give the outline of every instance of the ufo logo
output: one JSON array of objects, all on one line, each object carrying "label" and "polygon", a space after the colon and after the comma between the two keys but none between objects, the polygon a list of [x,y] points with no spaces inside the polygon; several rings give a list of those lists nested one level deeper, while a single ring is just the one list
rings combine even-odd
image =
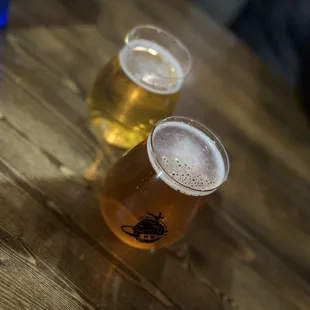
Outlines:
[{"label": "ufo logo", "polygon": [[128,235],[134,237],[138,241],[142,243],[152,243],[158,240],[167,235],[168,231],[166,226],[161,220],[165,218],[163,217],[161,211],[158,216],[151,213],[147,212],[148,216],[143,217],[139,218],[139,222],[134,226],[129,226],[125,225],[121,226],[121,230]]}]

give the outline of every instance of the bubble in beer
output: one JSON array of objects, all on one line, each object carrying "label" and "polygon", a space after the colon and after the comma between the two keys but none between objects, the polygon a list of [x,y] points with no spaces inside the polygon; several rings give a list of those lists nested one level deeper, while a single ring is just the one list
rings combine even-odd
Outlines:
[{"label": "bubble in beer", "polygon": [[201,131],[187,124],[178,122],[161,123],[155,130],[153,134],[152,145],[155,152],[156,162],[151,152],[150,137],[148,141],[148,154],[153,167],[157,173],[163,169],[165,173],[161,175],[162,180],[168,185],[176,190],[188,195],[204,195],[209,191],[213,190],[222,183],[225,176],[225,170],[223,158],[214,141]]}]

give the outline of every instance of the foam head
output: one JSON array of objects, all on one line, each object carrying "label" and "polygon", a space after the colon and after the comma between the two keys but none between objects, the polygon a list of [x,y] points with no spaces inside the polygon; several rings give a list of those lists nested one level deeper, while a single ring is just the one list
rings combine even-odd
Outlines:
[{"label": "foam head", "polygon": [[138,39],[129,42],[119,53],[119,61],[123,70],[131,80],[140,86],[151,92],[162,94],[171,94],[180,90],[183,82],[183,71],[179,62],[168,50],[152,41],[142,39]]},{"label": "foam head", "polygon": [[168,185],[174,189],[188,195],[204,195],[208,194],[222,184],[226,177],[227,173],[227,168],[222,154],[218,148],[217,142],[201,130],[183,122],[172,121],[163,122],[156,126],[152,134],[148,140],[148,153],[150,161],[157,174],[159,174],[162,180]]}]

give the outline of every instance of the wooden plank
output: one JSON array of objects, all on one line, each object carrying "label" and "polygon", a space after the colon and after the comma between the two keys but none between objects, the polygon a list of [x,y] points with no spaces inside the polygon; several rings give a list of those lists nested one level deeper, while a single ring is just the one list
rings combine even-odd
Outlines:
[{"label": "wooden plank", "polygon": [[[69,227],[70,220],[63,219],[59,222],[59,216],[48,199],[34,189],[19,176],[19,182],[18,187],[15,181],[1,174],[0,190],[1,204],[0,216],[1,222],[0,254],[1,258],[0,274],[1,294],[0,304],[2,309],[11,305],[19,309],[60,309],[64,307],[68,309],[114,309],[118,307],[122,308],[137,309],[135,305],[139,299],[139,309],[144,309],[151,303],[155,309],[166,309],[166,305],[155,299],[135,281],[130,274],[126,274],[126,270],[114,265],[89,245]],[[2,171],[7,169],[2,165]]]},{"label": "wooden plank", "polygon": [[[264,240],[259,240],[249,233],[227,213],[219,210],[219,199],[214,199],[202,211],[189,233],[188,238],[190,240],[188,250],[189,264],[196,276],[200,277],[216,287],[234,300],[241,309],[309,309],[310,304],[309,291],[309,284],[302,274],[298,275],[295,269],[280,258],[273,252],[273,248],[269,248]],[[253,299],[257,301],[252,304]]]},{"label": "wooden plank", "polygon": [[[25,135],[30,137],[33,142],[37,144],[44,150],[51,154],[58,153],[59,161],[65,165],[69,166],[72,170],[80,172],[86,169],[90,163],[94,158],[95,150],[97,143],[87,130],[87,121],[86,105],[80,97],[70,92],[69,86],[62,85],[54,74],[38,62],[33,66],[37,70],[28,70],[21,61],[17,64],[8,59],[10,66],[10,71],[4,71],[7,77],[3,84],[1,92],[2,102],[1,108],[1,113],[8,123]],[[16,54],[10,49],[8,52],[18,58],[21,53]],[[106,156],[108,161],[110,151],[107,151]],[[25,62],[30,63],[26,56]],[[53,91],[53,86],[58,91]],[[44,80],[41,76],[45,76]],[[48,139],[44,138],[48,135]]]},{"label": "wooden plank", "polygon": [[[207,223],[198,227],[199,228],[190,239],[191,250],[196,247],[194,262],[190,270],[196,267],[200,271],[191,275],[188,270],[183,268],[183,262],[168,257],[161,251],[152,255],[129,248],[116,240],[103,224],[96,203],[90,195],[89,191],[73,181],[64,180],[59,171],[44,159],[44,154],[35,150],[30,142],[21,137],[17,143],[18,135],[12,133],[8,136],[8,140],[23,149],[22,163],[14,158],[8,171],[21,171],[24,176],[15,176],[23,190],[34,199],[44,204],[73,235],[77,235],[103,256],[103,259],[113,263],[116,269],[121,268],[119,272],[136,283],[136,277],[143,277],[138,282],[142,286],[153,292],[152,283],[156,283],[169,298],[164,300],[171,306],[170,298],[177,301],[181,308],[190,309],[194,304],[197,309],[209,304],[212,309],[220,308],[223,303],[229,306],[236,304],[250,302],[248,296],[248,286],[231,292],[227,284],[225,269],[221,271],[222,266],[217,265],[215,273],[210,281],[210,264],[197,265],[197,253],[202,252],[208,263],[210,255],[205,243],[204,228],[211,229],[215,228]],[[242,266],[244,262],[236,257],[231,267],[236,274],[236,278],[244,279],[253,285],[251,292],[266,292],[265,275],[259,276],[246,266]],[[60,273],[75,275],[82,267],[72,263],[82,255],[88,255],[88,248],[81,253],[74,252],[72,260],[67,258],[68,254],[64,249],[63,242],[69,238],[60,234],[59,238],[47,244],[50,255],[53,247],[60,248],[64,266]],[[230,257],[229,244],[221,244],[220,240],[224,234],[216,230],[212,234],[210,247],[215,256],[218,252],[226,257]],[[12,222],[22,226],[15,234],[25,235],[27,220],[22,217],[24,210],[20,209],[22,214],[5,214],[0,217],[9,221],[9,225],[4,224],[12,229]],[[36,170],[41,164],[49,174],[54,173],[50,177],[44,176],[37,180],[33,178],[31,172],[33,168],[29,164],[27,169],[23,168],[30,157],[35,159]],[[284,303],[276,303],[278,294],[270,289],[269,284],[267,292],[269,296],[265,305],[263,301],[259,302],[266,308],[272,299],[274,304],[282,309],[294,309],[294,307]],[[37,222],[35,211],[28,210],[29,214],[29,221],[38,223],[32,226],[36,229],[41,220],[42,215]],[[57,224],[52,221],[49,223],[42,223],[42,229],[54,231],[53,225]],[[36,240],[34,244],[45,246],[45,241]],[[185,292],[195,287],[191,294],[181,294],[181,290]],[[6,190],[8,197],[14,197],[19,196]],[[203,245],[196,246],[197,238],[202,241]],[[71,240],[70,246],[75,248],[76,240]],[[9,132],[9,128],[1,127],[4,132]],[[223,278],[219,282],[218,274],[223,274]],[[43,237],[42,233],[34,232],[34,236],[39,235]],[[94,276],[87,270],[90,280]],[[25,176],[27,183],[19,180]],[[10,160],[12,152],[4,160]],[[286,286],[290,285],[290,278],[288,277]],[[255,298],[262,298],[260,294],[254,295]],[[305,302],[306,297],[302,296],[301,302]],[[211,281],[210,288],[205,282]],[[116,259],[111,253],[117,253]],[[210,218],[207,214],[202,219]],[[287,296],[280,296],[286,301]],[[197,221],[192,226],[197,227]],[[33,244],[26,239],[27,244]],[[54,268],[59,268],[59,263]],[[3,208],[4,211],[11,208]],[[47,240],[54,237],[46,237]],[[93,274],[98,273],[94,269]],[[80,285],[85,283],[83,279]],[[66,247],[69,242],[65,241]],[[232,287],[236,288],[235,282]],[[47,250],[41,249],[43,253]],[[4,167],[0,170],[4,172]],[[202,250],[207,250],[207,254]]]},{"label": "wooden plank", "polygon": [[[8,150],[8,142],[18,146],[18,150],[7,151],[0,155],[6,164],[1,167],[1,171],[7,170],[7,173],[13,174],[18,186],[22,188],[26,195],[42,204],[38,211],[29,209],[26,202],[28,218],[21,218],[26,209],[21,202],[16,202],[19,207],[19,212],[13,212],[8,206],[14,203],[10,200],[2,209],[4,213],[0,217],[6,221],[2,225],[12,230],[14,229],[14,225],[21,226],[14,234],[23,236],[23,240],[32,248],[34,241],[42,256],[46,251],[51,255],[56,255],[56,261],[53,266],[61,273],[83,277],[78,283],[84,289],[84,285],[99,298],[94,286],[96,281],[102,281],[111,268],[125,277],[125,279],[144,290],[150,295],[155,297],[165,306],[175,309],[187,309],[194,304],[199,308],[208,304],[215,309],[219,308],[221,303],[219,297],[210,292],[206,292],[204,286],[196,282],[194,278],[190,279],[185,271],[179,275],[183,282],[187,281],[189,285],[196,285],[196,289],[192,296],[195,300],[195,303],[185,295],[177,294],[175,303],[169,296],[171,292],[175,292],[175,287],[169,286],[165,292],[161,291],[157,286],[161,280],[165,258],[163,253],[150,258],[150,254],[131,249],[121,243],[113,237],[104,224],[99,212],[98,204],[89,189],[81,186],[80,182],[64,178],[56,166],[51,163],[39,149],[3,122],[0,122],[1,129],[7,133],[7,140],[0,140],[0,149]],[[100,254],[97,259],[108,261],[109,268],[101,267],[101,263],[94,263],[92,271],[80,266],[79,256],[88,256],[87,263],[92,264],[89,256],[92,251]],[[62,235],[62,228],[59,233],[53,226],[59,225],[58,220],[72,234],[77,236],[73,241]],[[40,218],[48,215],[37,216],[35,212],[46,213],[42,207],[46,208],[54,217],[50,223],[46,223]],[[18,195],[6,189],[0,195],[5,201]],[[76,242],[80,238],[89,245],[82,245],[80,250],[85,252],[75,252]],[[128,298],[141,298],[138,292],[131,292],[130,288],[126,288],[126,294],[129,294]],[[96,277],[94,284],[90,286],[84,278],[87,274],[90,280]],[[32,222],[31,229],[35,230],[28,237],[27,233],[28,222]],[[167,279],[173,279],[169,268],[166,272]],[[98,276],[98,268],[102,269],[103,276]],[[145,305],[139,301],[139,308],[144,309]],[[45,236],[40,230],[47,230],[48,236]],[[143,269],[153,264],[157,268]],[[44,171],[45,174],[41,175],[33,171]],[[6,182],[1,182],[4,188],[8,188]],[[154,300],[152,306],[155,310],[157,305]],[[125,262],[131,259],[131,264]],[[135,306],[134,301],[129,302]],[[61,251],[55,254],[53,251]],[[90,252],[89,246],[93,249]],[[73,257],[70,259],[70,252]]]},{"label": "wooden plank", "polygon": [[[0,229],[0,308],[7,309],[128,309],[240,309],[305,310],[310,308],[309,291],[310,249],[308,224],[309,220],[310,152],[308,126],[292,91],[229,33],[215,24],[193,4],[187,1],[103,1],[101,33],[97,33],[95,21],[100,6],[94,1],[79,1],[77,9],[70,1],[29,1],[15,0],[12,10],[12,27],[9,32],[0,67],[2,79],[0,115]],[[123,35],[137,23],[155,23],[177,35],[190,47],[195,59],[193,70],[186,80],[181,100],[174,112],[198,119],[218,133],[227,148],[231,161],[230,177],[217,196],[209,202],[211,209],[204,208],[194,222],[189,233],[182,243],[171,248],[154,252],[142,252],[129,248],[116,240],[103,223],[98,209],[95,192],[83,181],[82,174],[95,157],[96,143],[81,124],[88,117],[84,99],[87,91],[100,68],[121,47]],[[105,158],[102,167],[104,172],[119,154],[107,146],[103,146]]]}]

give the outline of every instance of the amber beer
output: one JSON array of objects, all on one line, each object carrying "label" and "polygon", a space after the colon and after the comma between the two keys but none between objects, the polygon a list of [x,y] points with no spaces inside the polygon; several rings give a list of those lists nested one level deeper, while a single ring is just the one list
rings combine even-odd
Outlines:
[{"label": "amber beer", "polygon": [[178,98],[185,74],[189,71],[191,61],[188,51],[178,39],[164,31],[152,26],[139,26],[132,30],[126,37],[126,44],[119,52],[100,72],[88,97],[87,101],[90,112],[92,128],[97,136],[110,144],[123,148],[131,148],[146,138],[157,121],[171,114]]},{"label": "amber beer", "polygon": [[225,180],[228,174],[229,164],[226,152],[221,143],[212,132],[202,125],[189,119],[181,117],[171,117],[158,123],[147,140],[135,147],[115,164],[108,174],[100,192],[100,208],[106,223],[115,235],[127,244],[140,249],[154,249],[169,245],[183,236],[205,198],[219,187]]}]

